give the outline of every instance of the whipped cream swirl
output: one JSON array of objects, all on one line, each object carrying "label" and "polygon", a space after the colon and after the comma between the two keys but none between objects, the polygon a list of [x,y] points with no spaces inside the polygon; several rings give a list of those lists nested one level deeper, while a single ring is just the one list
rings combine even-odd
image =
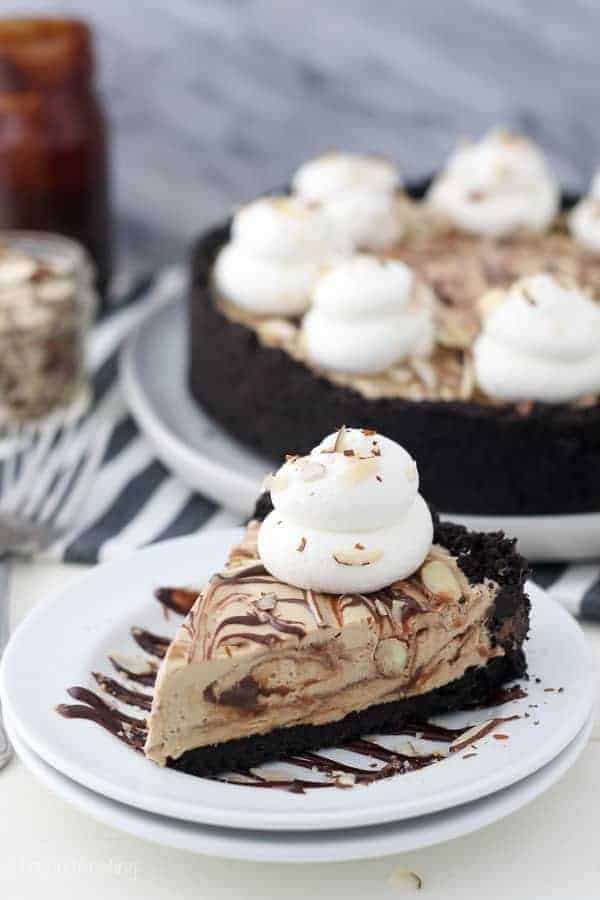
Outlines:
[{"label": "whipped cream swirl", "polygon": [[328,437],[307,456],[290,458],[268,482],[274,508],[261,525],[258,540],[259,554],[269,573],[291,585],[328,593],[366,593],[376,591],[412,574],[420,567],[432,545],[433,527],[429,509],[420,494],[417,468],[411,456],[395,442],[367,429],[342,429]]},{"label": "whipped cream swirl", "polygon": [[510,288],[501,303],[496,304],[484,321],[482,332],[474,344],[474,357],[476,377],[480,387],[488,396],[515,401],[526,399],[552,403],[567,402],[600,390],[600,306],[575,286],[566,286],[550,274],[543,273],[522,279]]},{"label": "whipped cream swirl", "polygon": [[299,168],[293,177],[293,187],[297,194],[311,202],[323,202],[341,193],[351,191],[365,191],[375,193],[391,193],[400,186],[400,176],[392,162],[384,157],[370,154],[330,152],[308,161]]},{"label": "whipped cream swirl", "polygon": [[293,187],[297,194],[307,201],[321,204],[335,231],[345,243],[355,248],[375,250],[391,245],[402,237],[405,227],[403,212],[397,191],[400,186],[400,176],[394,165],[383,157],[372,155],[332,152],[309,161],[299,168],[293,179]]},{"label": "whipped cream swirl", "polygon": [[592,181],[589,194],[576,205],[569,216],[568,222],[571,233],[577,243],[591,254],[600,255],[600,171],[597,171]]},{"label": "whipped cream swirl", "polygon": [[303,319],[302,334],[307,359],[315,366],[346,373],[375,374],[386,370],[410,357],[425,356],[431,352],[434,340],[434,298],[431,290],[418,281],[408,267],[399,261],[383,260],[362,253],[340,262],[323,275],[315,284],[312,307]]},{"label": "whipped cream swirl", "polygon": [[302,313],[308,306],[311,287],[322,268],[333,255],[333,233],[330,223],[322,211],[313,207],[297,197],[271,196],[262,198],[241,208],[235,216],[232,225],[232,239],[219,253],[213,271],[214,282],[219,293],[240,307],[256,315],[296,316]]},{"label": "whipped cream swirl", "polygon": [[479,141],[459,146],[450,158],[444,170],[431,186],[427,199],[432,210],[444,220],[464,231],[496,237],[504,237],[523,229],[537,232],[545,230],[551,223],[557,212],[559,203],[559,191],[557,181],[551,175],[544,157],[530,140],[501,129],[495,129]]}]

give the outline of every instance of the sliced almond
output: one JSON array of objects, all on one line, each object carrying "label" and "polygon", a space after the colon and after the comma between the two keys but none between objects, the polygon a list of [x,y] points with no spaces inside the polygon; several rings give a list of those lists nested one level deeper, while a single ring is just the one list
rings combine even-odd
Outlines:
[{"label": "sliced almond", "polygon": [[382,619],[388,616],[390,612],[389,608],[379,597],[375,597],[374,602],[374,607],[377,613]]},{"label": "sliced almond", "polygon": [[436,332],[436,338],[438,343],[445,347],[452,349],[466,349],[471,345],[472,339],[472,333],[460,319],[448,315],[439,323]]},{"label": "sliced almond", "polygon": [[421,569],[421,579],[425,587],[433,594],[444,599],[458,601],[462,596],[462,590],[457,580],[451,570],[443,563],[438,560],[431,560],[424,565]]},{"label": "sliced almond", "polygon": [[414,872],[403,868],[398,868],[393,871],[389,877],[388,882],[391,888],[398,892],[408,890],[418,890],[422,889],[423,883],[421,877]]},{"label": "sliced almond", "polygon": [[414,482],[417,478],[417,467],[414,461],[410,461],[412,462],[406,464],[404,469],[408,482]]},{"label": "sliced almond", "polygon": [[388,375],[391,380],[398,384],[407,384],[412,380],[413,374],[409,368],[405,367],[396,367],[388,371]]},{"label": "sliced almond", "polygon": [[256,607],[262,611],[269,611],[275,608],[278,601],[277,595],[273,593],[269,593],[259,596],[255,601]]},{"label": "sliced almond", "polygon": [[289,482],[287,474],[283,473],[281,472],[268,474],[263,482],[263,490],[268,491],[280,491],[285,490],[288,486]]},{"label": "sliced almond", "polygon": [[333,449],[334,452],[341,452],[344,448],[344,438],[345,440],[346,429],[343,424],[338,431],[335,441]]},{"label": "sliced almond", "polygon": [[396,598],[393,598],[391,606],[391,618],[397,621],[402,621],[404,613],[405,606],[405,602]]},{"label": "sliced almond", "polygon": [[379,471],[379,463],[377,457],[363,459],[356,457],[347,457],[347,464],[337,477],[337,480],[343,485],[347,487],[353,487],[361,483],[368,478],[376,475]]},{"label": "sliced almond", "polygon": [[29,281],[36,271],[38,267],[36,261],[25,255],[19,252],[7,253],[0,258],[0,286],[11,286],[23,283]]},{"label": "sliced almond", "polygon": [[298,330],[292,323],[284,319],[277,318],[268,319],[258,325],[258,334],[263,343],[269,346],[284,346],[291,343],[295,340]]},{"label": "sliced almond", "polygon": [[396,638],[387,638],[379,642],[375,651],[374,658],[375,664],[377,669],[380,674],[387,678],[396,678],[401,676],[406,666],[408,658],[408,650],[406,644],[402,641]]},{"label": "sliced almond", "polygon": [[560,286],[566,290],[571,290],[579,288],[576,278],[572,275],[566,272],[562,271],[554,272],[554,279]]},{"label": "sliced almond", "polygon": [[365,566],[375,563],[383,557],[383,550],[370,550],[353,548],[349,550],[341,550],[333,552],[332,556],[335,561],[341,565],[352,566]]},{"label": "sliced almond", "polygon": [[475,389],[476,380],[475,375],[475,370],[473,362],[469,359],[465,358],[459,388],[459,397],[463,400],[467,400],[471,398]]},{"label": "sliced almond", "polygon": [[496,288],[485,292],[479,299],[476,305],[477,311],[481,319],[485,319],[493,312],[501,306],[504,302],[506,295],[504,290]]},{"label": "sliced almond", "polygon": [[342,788],[350,788],[354,786],[356,782],[356,777],[353,773],[335,770],[331,774],[333,780],[336,786]]},{"label": "sliced almond", "polygon": [[412,369],[425,387],[433,391],[437,387],[438,381],[438,377],[435,368],[423,359],[413,358],[410,364]]},{"label": "sliced almond", "polygon": [[300,479],[305,482],[312,482],[320,479],[324,477],[326,473],[326,467],[320,463],[311,460],[306,457],[306,461],[300,460],[297,464],[300,470]]}]

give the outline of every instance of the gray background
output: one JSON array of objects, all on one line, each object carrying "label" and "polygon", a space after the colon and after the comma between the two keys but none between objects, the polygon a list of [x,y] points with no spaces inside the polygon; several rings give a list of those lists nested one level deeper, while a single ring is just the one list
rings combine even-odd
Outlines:
[{"label": "gray background", "polygon": [[101,86],[112,125],[116,200],[125,250],[143,251],[144,259],[158,262],[182,255],[193,233],[225,212],[235,202],[286,181],[291,170],[305,158],[331,146],[385,152],[397,159],[407,179],[428,173],[443,159],[459,134],[478,133],[497,122],[512,125],[538,138],[566,186],[582,189],[600,156],[600,3],[593,0],[436,0],[99,0],[1,1],[1,12],[64,11],[89,17],[97,27]]}]

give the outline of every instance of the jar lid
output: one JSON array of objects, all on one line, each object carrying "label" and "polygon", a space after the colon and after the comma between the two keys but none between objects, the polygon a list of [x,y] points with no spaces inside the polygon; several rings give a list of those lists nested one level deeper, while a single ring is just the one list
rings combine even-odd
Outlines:
[{"label": "jar lid", "polygon": [[[10,306],[20,307],[20,316],[24,319],[27,309],[38,314],[50,303],[59,302],[69,295],[89,317],[94,313],[97,300],[94,288],[95,269],[88,254],[81,244],[71,239],[50,233],[29,231],[0,231],[0,309],[7,313]],[[4,317],[12,319],[12,315]]]},{"label": "jar lid", "polygon": [[74,18],[46,17],[10,17],[0,19],[0,90],[24,90],[30,87],[57,84],[69,79],[90,77],[93,67],[93,57],[90,28],[82,21]]}]

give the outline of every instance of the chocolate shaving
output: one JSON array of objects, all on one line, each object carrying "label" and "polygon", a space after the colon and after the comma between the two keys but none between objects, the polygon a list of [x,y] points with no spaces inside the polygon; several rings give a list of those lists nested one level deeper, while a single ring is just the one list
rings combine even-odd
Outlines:
[{"label": "chocolate shaving", "polygon": [[152,699],[152,695],[136,691],[131,690],[115,679],[109,677],[97,672],[92,672],[93,677],[99,686],[107,693],[122,702],[149,712],[151,708]]},{"label": "chocolate shaving", "polygon": [[68,694],[75,699],[83,702],[79,704],[59,704],[56,708],[57,713],[66,719],[85,719],[92,721],[111,733],[138,752],[143,752],[147,733],[145,721],[130,716],[109,705],[93,692],[83,687],[76,686],[68,689]]},{"label": "chocolate shaving", "polygon": [[509,717],[496,717],[490,720],[468,728],[464,730],[463,734],[459,739],[452,742],[450,746],[450,752],[455,753],[468,747],[489,734],[497,728],[499,724],[521,718],[517,714]]},{"label": "chocolate shaving", "polygon": [[149,687],[153,687],[155,683],[157,674],[157,668],[155,664],[150,662],[141,671],[136,671],[132,668],[128,667],[116,654],[108,656],[109,661],[117,672],[125,677],[130,681]]},{"label": "chocolate shaving", "polygon": [[338,431],[333,448],[333,452],[340,452],[343,448],[343,443],[346,433],[346,429],[343,424]]},{"label": "chocolate shaving", "polygon": [[170,610],[178,614],[185,615],[189,612],[199,595],[199,591],[187,588],[165,587],[160,587],[155,590],[154,595],[158,602],[162,604],[165,609]]},{"label": "chocolate shaving", "polygon": [[148,654],[160,659],[164,658],[167,650],[171,642],[169,638],[155,634],[145,629],[134,626],[131,630],[131,635],[137,644]]},{"label": "chocolate shaving", "polygon": [[522,285],[520,287],[520,291],[525,300],[532,306],[537,306],[537,301],[530,291],[526,286]]}]

